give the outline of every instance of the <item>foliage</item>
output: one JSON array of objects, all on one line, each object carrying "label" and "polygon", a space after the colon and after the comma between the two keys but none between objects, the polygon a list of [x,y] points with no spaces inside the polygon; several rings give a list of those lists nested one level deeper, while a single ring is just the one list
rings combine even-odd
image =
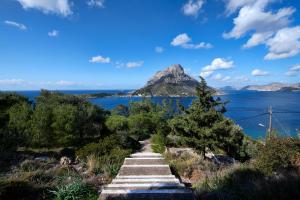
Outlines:
[{"label": "foliage", "polygon": [[55,195],[55,196],[54,200],[87,200],[94,199],[96,200],[98,197],[98,193],[89,186],[82,182],[82,180],[75,180],[75,181],[70,183],[66,185],[58,186],[56,190],[51,192]]},{"label": "foliage", "polygon": [[298,139],[288,138],[272,137],[268,140],[267,140],[266,144],[261,146],[259,150],[260,153],[258,155],[255,163],[257,168],[261,171],[268,175],[272,174],[272,173],[286,168],[293,167],[293,165],[298,154],[299,157],[300,151],[300,143]]},{"label": "foliage", "polygon": [[159,134],[155,134],[151,136],[151,145],[152,143],[151,147],[154,152],[159,153],[164,153],[166,148],[165,146],[166,144],[165,139],[162,135],[162,134],[157,133]]},{"label": "foliage", "polygon": [[129,129],[128,126],[128,121],[126,117],[121,115],[112,115],[108,117],[105,124],[106,124],[107,128],[113,133],[115,133],[121,131],[127,131]]},{"label": "foliage", "polygon": [[250,200],[255,199],[259,200],[270,199],[274,200],[293,199],[299,199],[300,195],[299,189],[300,183],[299,172],[291,171],[283,173],[278,176],[265,177],[261,172],[250,167],[242,167],[234,168],[227,170],[219,171],[209,176],[207,176],[195,185],[194,186],[198,199],[209,200],[217,199],[232,200],[237,200],[241,199]]},{"label": "foliage", "polygon": [[30,126],[30,119],[32,110],[31,106],[31,102],[26,98],[20,95],[13,93],[0,93],[0,148],[0,152],[7,152],[11,150],[15,150],[19,144],[25,144],[28,140],[28,130]]},{"label": "foliage", "polygon": [[235,125],[233,121],[224,117],[223,114],[226,110],[225,107],[225,103],[218,98],[213,98],[211,90],[207,86],[205,81],[201,76],[201,82],[197,90],[197,98],[193,101],[191,106],[181,115],[177,116],[169,122],[173,134],[181,136],[183,143],[194,148],[200,152],[201,152],[204,157],[207,149],[214,150],[220,149],[227,153],[229,156],[238,157],[237,155],[243,140],[243,134],[241,128]]},{"label": "foliage", "polygon": [[32,123],[33,143],[37,146],[67,146],[76,144],[81,142],[85,139],[102,136],[104,134],[105,130],[104,122],[106,113],[100,108],[88,102],[83,99],[73,95],[66,95],[55,92],[43,91],[42,89],[40,97],[37,97],[36,106],[34,111]]}]

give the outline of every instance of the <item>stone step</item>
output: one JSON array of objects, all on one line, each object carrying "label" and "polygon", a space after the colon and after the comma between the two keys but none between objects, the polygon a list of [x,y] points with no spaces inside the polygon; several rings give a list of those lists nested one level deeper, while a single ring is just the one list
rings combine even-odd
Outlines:
[{"label": "stone step", "polygon": [[171,178],[175,178],[175,176],[173,175],[158,175],[160,176],[156,175],[130,175],[128,176],[118,175],[117,174],[116,179],[146,179],[161,178],[167,178],[165,179]]},{"label": "stone step", "polygon": [[174,178],[164,179],[166,178],[158,178],[152,179],[154,178],[150,179],[149,178],[147,179],[115,179],[111,182],[114,183],[180,183],[178,179]]},{"label": "stone step", "polygon": [[170,169],[168,165],[123,165],[120,170],[118,175],[171,175],[171,173]]},{"label": "stone step", "polygon": [[163,189],[159,190],[103,190],[100,196],[100,200],[104,199],[107,200],[194,200],[194,197],[192,191],[187,189]]},{"label": "stone step", "polygon": [[132,190],[152,190],[157,189],[155,190],[162,189],[183,189],[186,187],[182,184],[178,183],[123,183],[121,184],[113,183],[104,187],[104,189],[109,190],[117,190],[121,189]]},{"label": "stone step", "polygon": [[126,158],[124,162],[124,165],[157,165],[166,164],[166,161],[162,158],[141,158],[137,157],[135,158]]},{"label": "stone step", "polygon": [[130,155],[130,157],[135,158],[135,157],[146,158],[153,158],[151,157],[158,158],[162,158],[162,155],[158,153],[145,152],[143,153],[135,153]]}]

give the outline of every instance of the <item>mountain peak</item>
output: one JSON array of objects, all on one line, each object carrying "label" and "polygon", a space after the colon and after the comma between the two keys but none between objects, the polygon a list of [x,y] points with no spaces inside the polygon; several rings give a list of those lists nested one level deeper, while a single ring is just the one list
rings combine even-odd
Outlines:
[{"label": "mountain peak", "polygon": [[184,73],[184,71],[183,67],[179,64],[175,64],[168,67],[164,70],[156,72],[156,73],[147,83],[147,85],[152,85],[161,80],[162,79],[168,78],[168,80],[173,82],[176,81],[176,82],[184,80],[194,80],[194,79]]},{"label": "mountain peak", "polygon": [[194,96],[195,94],[195,89],[199,82],[185,73],[183,67],[179,64],[174,64],[161,71],[156,72],[154,76],[147,82],[146,86],[134,92],[134,95],[141,95],[162,96]]}]

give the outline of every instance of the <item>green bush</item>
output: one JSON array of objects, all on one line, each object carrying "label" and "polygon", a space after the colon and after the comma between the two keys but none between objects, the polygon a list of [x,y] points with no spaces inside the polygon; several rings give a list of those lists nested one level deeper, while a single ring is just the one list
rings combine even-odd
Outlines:
[{"label": "green bush", "polygon": [[153,151],[157,153],[164,153],[166,148],[165,146],[166,144],[165,139],[162,134],[158,134],[160,133],[156,134],[155,134],[151,136],[151,140],[152,144],[151,146]]},{"label": "green bush", "polygon": [[266,144],[261,146],[259,150],[260,153],[258,155],[256,159],[255,166],[261,171],[268,175],[270,175],[274,172],[291,167],[293,167],[293,164],[296,158],[299,153],[299,147],[296,145],[300,142],[296,139],[288,138],[280,138],[272,137],[271,139],[266,142]]},{"label": "green bush", "polygon": [[42,167],[42,166],[41,162],[33,160],[25,160],[20,164],[20,168],[21,170],[26,172],[35,171]]},{"label": "green bush", "polygon": [[129,137],[125,135],[115,134],[113,134],[101,140],[97,143],[91,143],[84,146],[76,151],[76,155],[81,159],[85,160],[88,156],[93,155],[97,157],[101,157],[102,156],[111,154],[111,151],[116,148],[119,148],[124,149],[129,151],[127,152],[131,152],[140,148],[140,144],[136,141]]},{"label": "green bush", "polygon": [[84,183],[80,180],[75,180],[75,181],[66,185],[58,186],[56,190],[52,191],[51,191],[54,195],[55,196],[54,200],[90,200],[92,199],[97,200],[98,196],[98,195],[97,191],[96,191],[86,184]]},{"label": "green bush", "polygon": [[0,199],[7,200],[36,200],[47,199],[51,198],[51,196],[48,191],[49,188],[41,186],[37,186],[32,184],[27,181],[19,181],[3,180],[1,181],[0,182]]}]

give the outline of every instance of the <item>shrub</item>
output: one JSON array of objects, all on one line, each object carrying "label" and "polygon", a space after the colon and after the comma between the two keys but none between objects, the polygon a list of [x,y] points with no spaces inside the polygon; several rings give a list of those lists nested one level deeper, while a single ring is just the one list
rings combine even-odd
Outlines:
[{"label": "shrub", "polygon": [[115,134],[113,134],[101,140],[97,143],[92,143],[88,144],[76,151],[76,155],[81,159],[86,160],[87,156],[93,155],[97,157],[100,157],[104,155],[109,155],[113,149],[118,148],[118,147],[124,149],[129,150],[129,152],[131,152],[140,148],[140,144],[138,142],[131,138],[125,135]]},{"label": "shrub", "polygon": [[297,146],[297,142],[299,142],[295,139],[289,138],[278,138],[272,137],[271,139],[267,141],[265,145],[261,146],[259,155],[258,155],[256,159],[255,166],[261,171],[270,176],[273,172],[277,172],[279,170],[287,168],[292,167],[297,155],[299,155],[299,150]]},{"label": "shrub", "polygon": [[152,134],[151,140],[152,144],[151,146],[153,151],[157,153],[164,153],[165,151],[165,147],[166,149],[165,144],[166,146],[165,138],[160,134],[154,134],[153,136]]},{"label": "shrub", "polygon": [[35,171],[42,167],[42,166],[41,162],[33,160],[25,160],[20,164],[20,168],[21,170],[26,172]]},{"label": "shrub", "polygon": [[97,192],[87,185],[80,180],[77,180],[69,184],[61,186],[58,186],[56,190],[54,191],[50,191],[54,194],[55,198],[53,199],[58,200],[86,200],[95,199],[95,200],[99,197],[98,196]]},{"label": "shrub", "polygon": [[4,180],[6,181],[0,181],[0,199],[7,200],[11,199],[14,200],[34,200],[47,199],[51,198],[51,197],[48,192],[48,188],[33,185],[26,181]]}]

